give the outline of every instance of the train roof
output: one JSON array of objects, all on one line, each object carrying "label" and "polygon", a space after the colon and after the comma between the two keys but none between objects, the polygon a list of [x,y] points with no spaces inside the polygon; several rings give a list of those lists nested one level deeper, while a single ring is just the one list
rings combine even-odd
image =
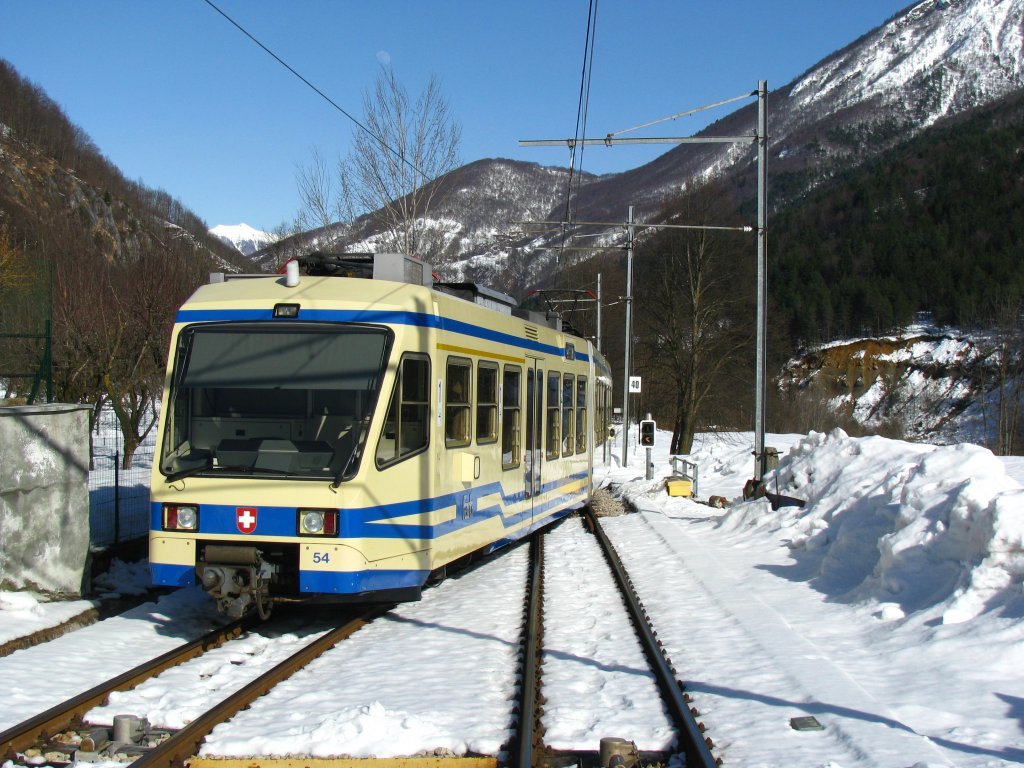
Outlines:
[{"label": "train roof", "polygon": [[[324,275],[289,276],[262,273],[258,275],[211,275],[211,283],[198,288],[179,310],[176,323],[283,319],[292,318],[313,320],[340,319],[356,322],[394,322],[440,328],[483,328],[488,336],[520,338],[549,352],[561,355],[573,346],[579,353],[587,348],[601,375],[610,377],[608,366],[600,352],[590,347],[582,336],[559,322],[551,322],[544,314],[505,307],[501,312],[477,299],[494,300],[502,295],[470,284],[422,284],[380,279],[369,279]],[[566,337],[574,337],[584,344],[566,343]],[[290,308],[295,314],[278,314],[279,309],[287,312]]]},{"label": "train roof", "polygon": [[515,299],[507,294],[470,282],[440,282],[427,262],[403,254],[369,253],[337,253],[317,251],[289,261],[296,267],[284,276],[266,274],[210,273],[210,284],[234,284],[232,289],[219,288],[212,292],[200,290],[189,299],[188,305],[207,302],[268,301],[280,292],[271,285],[305,284],[303,293],[321,302],[343,297],[334,279],[343,278],[366,279],[368,283],[359,287],[360,296],[367,302],[390,304],[407,301],[394,295],[389,302],[385,299],[395,288],[378,288],[383,283],[403,283],[410,286],[419,286],[478,305],[501,314],[513,316],[530,323],[582,338],[582,334],[559,317],[518,307]]}]

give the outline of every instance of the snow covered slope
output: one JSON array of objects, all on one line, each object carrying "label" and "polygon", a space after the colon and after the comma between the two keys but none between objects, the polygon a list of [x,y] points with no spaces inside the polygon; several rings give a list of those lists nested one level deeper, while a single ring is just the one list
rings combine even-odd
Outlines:
[{"label": "snow covered slope", "polygon": [[996,334],[966,334],[962,332],[912,329],[899,336],[849,340],[823,345],[789,361],[777,380],[782,393],[799,401],[806,413],[819,412],[822,406],[838,418],[873,432],[887,432],[930,443],[949,444],[968,441],[997,446],[999,439],[1001,392],[1004,400],[1012,400],[1016,369],[1007,369],[1005,341]]},{"label": "snow covered slope", "polygon": [[833,112],[868,101],[913,118],[919,129],[946,115],[983,104],[1021,88],[1024,82],[1022,27],[1024,20],[1024,3],[1020,0],[926,0],[915,5],[845,49],[828,58],[797,81],[789,92],[791,109]]},{"label": "snow covered slope", "polygon": [[[813,66],[790,84],[768,83],[769,169],[772,179],[787,178],[786,185],[770,183],[769,202],[775,208],[844,169],[861,163],[943,119],[992,102],[1024,89],[1024,0],[922,0]],[[439,180],[429,217],[422,225],[439,247],[429,256],[436,269],[449,278],[482,280],[514,295],[536,285],[549,270],[550,247],[561,242],[561,230],[540,236],[509,222],[528,220],[564,220],[568,170],[499,159],[486,159],[467,164]],[[574,221],[621,221],[628,205],[635,205],[637,220],[649,220],[674,196],[710,178],[736,172],[752,174],[753,144],[681,145],[638,169],[602,177],[585,176],[572,205]],[[307,241],[339,250],[371,249],[380,238],[378,224],[368,215],[348,230],[326,231]],[[758,106],[753,100],[700,133],[712,136],[753,134]],[[266,265],[281,256],[265,252],[256,259]],[[622,228],[607,228],[605,233],[618,235]]]},{"label": "snow covered slope", "polygon": [[244,223],[236,225],[218,225],[209,230],[212,234],[235,248],[244,255],[249,256],[263,248],[275,242],[277,238],[270,233],[258,230]]}]

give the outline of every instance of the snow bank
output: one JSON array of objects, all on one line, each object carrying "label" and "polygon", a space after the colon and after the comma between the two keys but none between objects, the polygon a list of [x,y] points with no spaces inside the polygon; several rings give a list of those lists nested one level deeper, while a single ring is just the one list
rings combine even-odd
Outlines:
[{"label": "snow bank", "polygon": [[79,616],[93,607],[92,603],[84,600],[66,601],[50,601],[45,597],[29,592],[20,592],[0,591],[0,646],[39,631],[50,629]]},{"label": "snow bank", "polygon": [[845,602],[878,601],[888,619],[936,607],[944,624],[960,623],[996,609],[1017,615],[1024,612],[1021,589],[1024,574],[1024,488],[1006,474],[1005,465],[988,450],[968,443],[945,447],[914,444],[878,437],[852,438],[839,429],[827,434],[813,432],[794,446],[775,472],[766,478],[769,491],[806,500],[806,507],[784,506],[773,512],[767,500],[738,505],[719,520],[721,528],[737,530],[755,528],[779,534],[792,551],[802,575],[833,599]]}]

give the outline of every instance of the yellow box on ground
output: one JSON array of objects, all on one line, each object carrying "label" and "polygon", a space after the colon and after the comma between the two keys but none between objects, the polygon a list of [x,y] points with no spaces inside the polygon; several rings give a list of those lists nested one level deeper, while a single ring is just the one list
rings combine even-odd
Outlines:
[{"label": "yellow box on ground", "polygon": [[688,497],[692,495],[692,481],[688,479],[676,478],[666,480],[666,489],[669,496],[675,496]]}]

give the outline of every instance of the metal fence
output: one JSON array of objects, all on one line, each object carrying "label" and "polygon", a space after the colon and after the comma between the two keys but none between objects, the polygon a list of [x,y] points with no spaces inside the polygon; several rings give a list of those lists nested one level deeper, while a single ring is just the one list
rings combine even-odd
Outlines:
[{"label": "metal fence", "polygon": [[154,448],[155,426],[145,442],[135,451],[131,468],[122,470],[121,464],[124,453],[124,441],[115,415],[108,409],[104,409],[92,431],[93,466],[89,475],[91,545],[96,549],[147,537],[149,527],[149,487]]}]

